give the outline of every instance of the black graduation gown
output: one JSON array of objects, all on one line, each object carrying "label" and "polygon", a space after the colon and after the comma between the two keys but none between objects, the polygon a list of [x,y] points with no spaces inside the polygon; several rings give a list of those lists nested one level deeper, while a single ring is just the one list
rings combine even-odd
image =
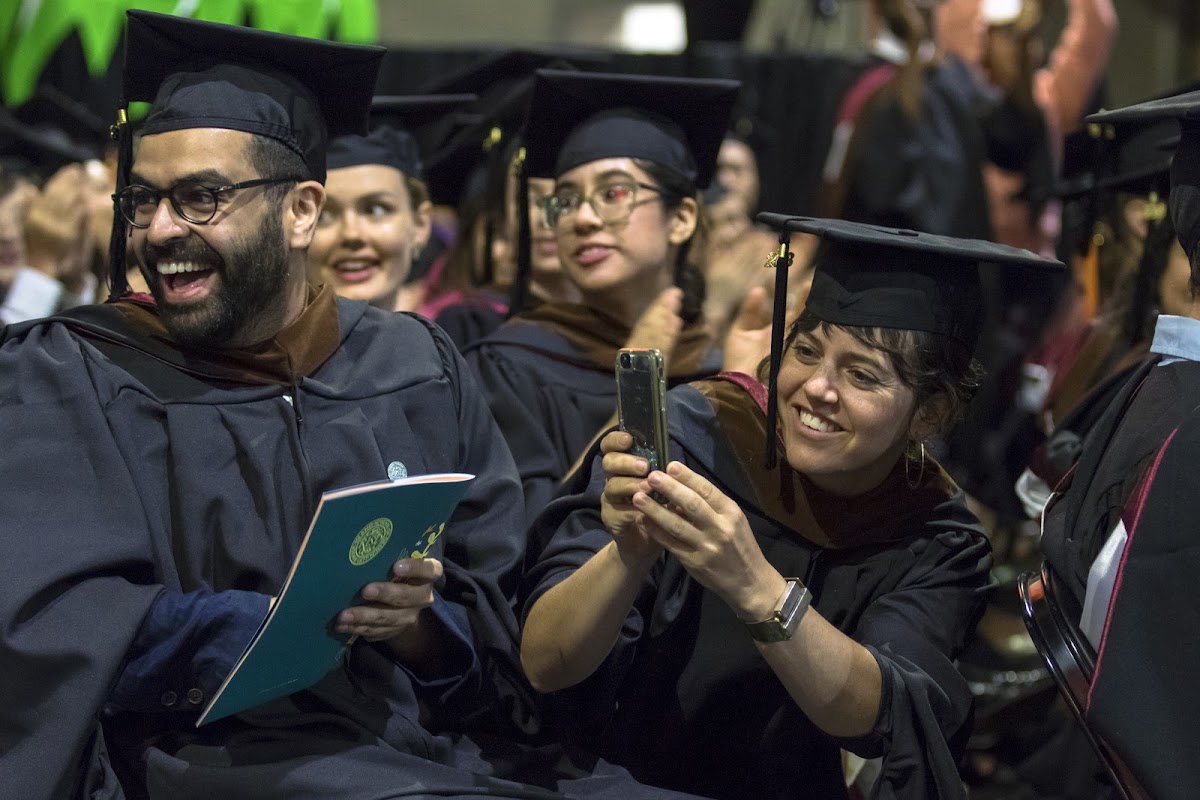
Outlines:
[{"label": "black graduation gown", "polygon": [[1076,467],[1047,506],[1043,524],[1043,548],[1076,609],[1083,606],[1090,566],[1118,523],[1124,524],[1127,536],[1096,655],[1096,666],[1084,709],[1085,721],[1114,748],[1140,783],[1155,799],[1192,797],[1200,783],[1200,765],[1194,755],[1200,745],[1200,696],[1195,685],[1200,649],[1191,633],[1200,623],[1195,582],[1200,570],[1200,539],[1196,536],[1197,498],[1195,471],[1200,452],[1200,363],[1186,360],[1158,366],[1153,358],[1141,366],[1087,435]]},{"label": "black graduation gown", "polygon": [[987,102],[967,68],[954,57],[926,69],[922,84],[920,117],[915,124],[902,107],[894,87],[876,93],[861,110],[846,170],[846,200],[838,216],[850,220],[966,238],[991,238],[987,199],[981,171],[988,147],[981,118]]},{"label": "black graduation gown", "polygon": [[[516,462],[524,490],[527,518],[530,522],[556,494],[563,479],[616,411],[615,353],[630,332],[623,325],[583,306],[550,303],[511,319],[482,340],[467,348],[463,355],[477,379]],[[717,373],[719,369],[719,353],[709,350],[697,331],[685,329],[689,352],[678,346],[675,360],[668,364],[668,385]]]},{"label": "black graduation gown", "polygon": [[[549,696],[573,734],[648,783],[725,798],[826,798],[846,796],[838,747],[869,758],[883,756],[878,798],[965,797],[955,764],[970,729],[973,696],[952,662],[981,615],[991,559],[989,544],[956,487],[939,470],[927,468],[917,488],[910,488],[901,465],[878,490],[845,501],[825,494],[787,467],[769,471],[762,467],[765,421],[760,402],[734,383],[711,380],[670,390],[671,456],[703,475],[740,504],[767,559],[785,575],[801,577],[814,593],[813,605],[830,623],[868,648],[878,661],[884,682],[880,712],[872,733],[857,739],[836,739],[822,732],[800,711],[762,657],[731,608],[692,579],[669,553],[655,566],[642,587],[614,649],[595,673],[581,684]],[[525,609],[612,540],[599,519],[603,474],[597,457],[579,472],[535,524],[534,535],[548,540],[539,562],[528,571]]]},{"label": "black graduation gown", "polygon": [[448,335],[461,352],[473,343],[483,338],[499,327],[505,321],[507,314],[507,298],[496,293],[481,291],[466,293],[459,302],[447,306],[438,312],[434,320]]},{"label": "black graduation gown", "polygon": [[[89,325],[43,322],[12,331],[0,351],[0,420],[8,447],[0,465],[4,533],[0,543],[0,797],[241,797],[464,795],[537,796],[537,791],[481,777],[493,770],[470,741],[427,732],[493,706],[499,686],[514,669],[516,625],[511,605],[524,548],[519,484],[511,457],[459,356],[443,333],[415,315],[391,314],[339,298],[340,343],[321,366],[287,384],[250,384],[216,374],[170,347],[130,347],[143,340]],[[321,491],[384,478],[397,461],[413,474],[460,470],[478,475],[432,553],[446,565],[439,598],[471,633],[476,663],[417,679],[376,646],[359,641],[346,661],[313,688],[196,730],[197,705],[180,703],[136,711],[107,702],[131,644],[158,593],[212,589],[277,594]],[[197,675],[178,674],[179,687],[196,686]],[[584,784],[602,789],[605,777]]]},{"label": "black graduation gown", "polygon": [[1196,528],[1200,513],[1200,494],[1197,490],[1196,466],[1200,459],[1200,414],[1193,412],[1159,450],[1135,496],[1126,547],[1097,655],[1096,667],[1085,715],[1102,737],[1115,748],[1150,796],[1164,800],[1194,798],[1200,783],[1200,692],[1196,688],[1200,649],[1195,633],[1200,627],[1200,595],[1195,588],[1200,569],[1200,540]]}]

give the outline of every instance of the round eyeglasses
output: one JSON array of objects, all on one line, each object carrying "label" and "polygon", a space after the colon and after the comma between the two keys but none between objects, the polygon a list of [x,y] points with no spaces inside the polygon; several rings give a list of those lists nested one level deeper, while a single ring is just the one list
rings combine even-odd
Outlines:
[{"label": "round eyeglasses", "polygon": [[148,227],[163,198],[167,198],[175,212],[183,219],[194,224],[205,224],[212,220],[218,210],[221,194],[231,191],[273,184],[299,181],[304,179],[292,177],[278,178],[260,178],[218,187],[207,186],[196,182],[181,182],[166,190],[158,190],[142,185],[134,184],[113,195],[123,218],[134,227],[141,228]]},{"label": "round eyeglasses", "polygon": [[576,213],[585,201],[605,224],[616,224],[627,220],[635,207],[660,198],[654,197],[637,201],[638,188],[661,194],[662,190],[657,186],[634,181],[617,181],[598,186],[586,195],[570,188],[558,189],[552,194],[539,200],[538,205],[548,226],[555,227],[567,216]]}]

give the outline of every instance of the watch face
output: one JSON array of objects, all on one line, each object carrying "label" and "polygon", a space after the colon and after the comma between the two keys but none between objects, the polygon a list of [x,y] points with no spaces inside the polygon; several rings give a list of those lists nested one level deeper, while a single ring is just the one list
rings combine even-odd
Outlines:
[{"label": "watch face", "polygon": [[747,623],[746,627],[754,639],[764,642],[775,642],[790,639],[798,627],[799,623],[811,601],[811,593],[798,579],[792,578],[788,580],[787,588],[772,618],[756,623]]}]

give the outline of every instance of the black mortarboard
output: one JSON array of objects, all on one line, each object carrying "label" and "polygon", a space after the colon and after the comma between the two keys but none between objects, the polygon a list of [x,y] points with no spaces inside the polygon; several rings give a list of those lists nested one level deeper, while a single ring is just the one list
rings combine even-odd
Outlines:
[{"label": "black mortarboard", "polygon": [[745,97],[742,102],[735,106],[729,122],[726,138],[732,138],[742,142],[751,149],[760,162],[770,161],[770,155],[779,143],[780,137],[777,129],[747,107]]},{"label": "black mortarboard", "polygon": [[448,75],[426,83],[421,91],[428,93],[472,93],[477,95],[478,101],[462,114],[463,125],[446,139],[427,160],[427,176],[432,197],[439,203],[457,206],[469,184],[481,186],[485,183],[484,174],[503,153],[510,156],[518,150],[514,143],[525,121],[536,69],[549,67],[573,70],[573,65],[557,54],[523,50],[509,50],[485,56]]},{"label": "black mortarboard", "polygon": [[[781,244],[793,233],[809,233],[823,239],[814,259],[814,274],[805,309],[829,324],[925,331],[953,339],[973,353],[983,322],[981,266],[998,265],[1064,271],[1065,265],[1026,250],[988,241],[956,238],[840,220],[811,218],[761,212],[756,219],[781,232]],[[788,259],[777,265],[769,391],[769,431],[774,432],[775,382],[782,354]]]},{"label": "black mortarboard", "polygon": [[1031,202],[1041,204],[1052,198],[1068,200],[1083,196],[1095,189],[1098,171],[1105,162],[1103,157],[1110,146],[1103,138],[1101,126],[1092,125],[1082,127],[1064,137],[1060,167],[1055,179],[1050,185],[1029,187],[1027,194]]},{"label": "black mortarboard", "polygon": [[[485,56],[448,75],[424,86],[425,91],[458,92],[476,92],[480,97],[466,116],[472,118],[427,160],[427,181],[432,199],[436,202],[455,206],[465,224],[504,203],[509,167],[521,154],[520,131],[524,125],[534,81],[534,72],[539,68],[575,69],[560,53],[510,50]],[[523,217],[518,221],[517,272],[512,289],[518,298],[511,307],[518,310],[522,305],[528,269],[529,233]],[[485,244],[482,250],[484,263],[479,266],[477,280],[490,283],[495,273],[491,260],[491,240],[496,234],[491,220],[485,217]],[[524,209],[527,198],[523,189],[517,193],[519,206]],[[584,62],[595,63],[595,58],[585,57]]]},{"label": "black mortarboard", "polygon": [[380,96],[373,99],[371,105],[371,131],[365,136],[338,136],[330,144],[327,155],[327,169],[334,169],[367,164],[391,166],[410,178],[424,179],[422,161],[434,148],[446,130],[455,124],[455,115],[477,100],[474,94],[449,95]]},{"label": "black mortarboard", "polygon": [[1178,120],[1180,137],[1170,168],[1170,195],[1169,206],[1176,233],[1189,258],[1193,258],[1200,243],[1200,89],[1117,109],[1099,112],[1088,117],[1087,122],[1114,126],[1118,133],[1124,129],[1144,129],[1157,122],[1165,119]]},{"label": "black mortarboard", "polygon": [[538,70],[526,128],[527,170],[530,176],[555,177],[578,165],[608,157],[646,158],[678,174],[700,189],[707,187],[713,175],[717,156],[740,85],[734,80],[674,78],[634,75],[585,73]]},{"label": "black mortarboard", "polygon": [[1108,152],[1103,164],[1096,169],[1095,189],[1111,189],[1141,194],[1159,188],[1160,180],[1164,191],[1174,152],[1180,141],[1180,130],[1177,121],[1170,119],[1161,119],[1144,126],[1116,132],[1110,145],[1106,148]]},{"label": "black mortarboard", "polygon": [[140,135],[203,127],[225,128],[263,135],[280,141],[303,157],[313,179],[324,180],[325,148],[330,135],[367,133],[368,110],[384,47],[350,45],[135,10],[129,11],[123,84],[125,101],[152,101],[151,109],[139,128]]},{"label": "black mortarboard", "polygon": [[[328,138],[336,134],[366,134],[370,102],[384,47],[343,44],[130,9],[127,13],[123,83],[124,102],[149,101],[152,107],[138,129],[141,136],[194,128],[223,128],[265,136],[281,142],[302,158],[312,179],[324,181]],[[125,291],[124,223],[114,206],[111,295],[118,296]],[[132,157],[131,139],[127,123],[120,125],[117,182],[118,194],[128,183]]]},{"label": "black mortarboard", "polygon": [[58,131],[78,148],[88,151],[91,158],[101,158],[110,139],[108,124],[85,104],[71,97],[58,88],[48,85],[38,86],[33,96],[12,112],[18,120],[38,130]]},{"label": "black mortarboard", "polygon": [[96,156],[92,151],[72,141],[60,128],[35,128],[20,121],[6,108],[0,105],[0,160],[13,159],[44,177],[48,176],[67,164],[85,161]]},{"label": "black mortarboard", "polygon": [[1174,119],[1162,119],[1143,127],[1127,126],[1118,131],[1112,125],[1089,123],[1065,138],[1060,177],[1039,196],[1031,196],[1033,202],[1043,202],[1051,196],[1062,201],[1058,256],[1066,260],[1074,253],[1084,253],[1090,248],[1097,221],[1110,211],[1115,192],[1127,192],[1143,195],[1156,194],[1163,198],[1168,195],[1170,160],[1179,139],[1179,125]]},{"label": "black mortarboard", "polygon": [[556,63],[568,63],[579,66],[598,67],[603,61],[582,51],[510,49],[487,54],[443,76],[436,77],[423,84],[418,91],[422,93],[474,93],[485,99],[517,81],[530,77],[536,70],[550,67]]}]

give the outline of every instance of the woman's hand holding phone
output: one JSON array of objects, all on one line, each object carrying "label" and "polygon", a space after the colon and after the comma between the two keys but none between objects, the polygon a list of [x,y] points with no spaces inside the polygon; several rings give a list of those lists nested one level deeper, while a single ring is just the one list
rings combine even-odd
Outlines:
[{"label": "woman's hand holding phone", "polygon": [[644,564],[657,558],[663,549],[644,534],[637,523],[641,513],[632,505],[632,498],[651,470],[646,459],[628,452],[633,443],[633,437],[626,432],[617,430],[609,433],[601,440],[602,466],[606,475],[605,487],[601,496],[601,514],[603,522],[612,536],[623,559]]}]

